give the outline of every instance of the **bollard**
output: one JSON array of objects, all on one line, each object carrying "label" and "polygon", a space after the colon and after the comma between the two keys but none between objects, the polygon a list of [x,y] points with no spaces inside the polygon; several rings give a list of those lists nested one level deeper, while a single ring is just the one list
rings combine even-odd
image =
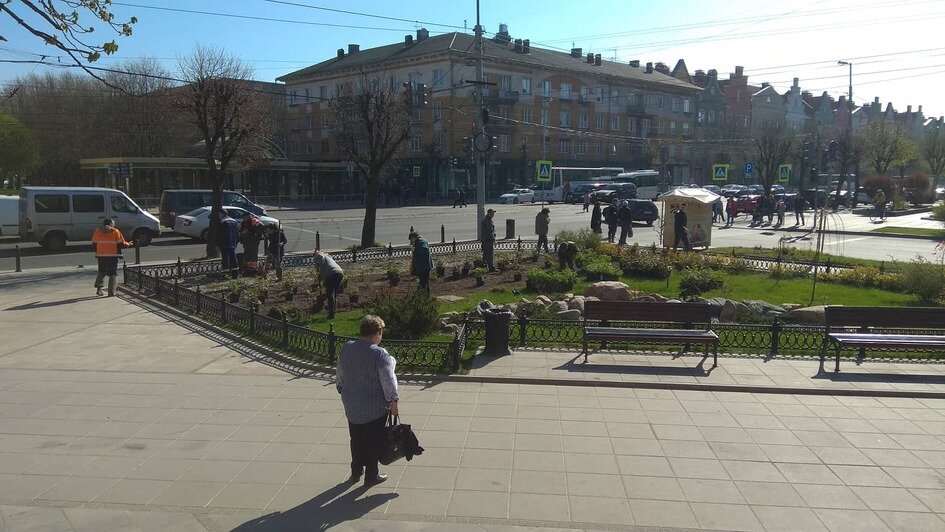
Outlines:
[{"label": "bollard", "polygon": [[139,243],[136,241],[134,242],[135,254],[135,263],[136,265],[140,265],[141,261],[140,260],[140,247]]},{"label": "bollard", "polygon": [[15,272],[20,272],[22,271],[21,266],[21,253],[19,245],[15,245]]},{"label": "bollard", "polygon": [[316,231],[315,238],[315,248],[316,250],[320,250],[320,235],[319,231]]},{"label": "bollard", "polygon": [[445,225],[442,225],[441,223],[441,243],[445,243],[446,242],[445,237]]},{"label": "bollard", "polygon": [[389,241],[388,252],[388,256],[391,257],[392,257],[393,253],[392,243],[390,242]]},{"label": "bollard", "polygon": [[515,235],[515,219],[506,219],[506,232],[505,239],[509,240],[514,239]]}]

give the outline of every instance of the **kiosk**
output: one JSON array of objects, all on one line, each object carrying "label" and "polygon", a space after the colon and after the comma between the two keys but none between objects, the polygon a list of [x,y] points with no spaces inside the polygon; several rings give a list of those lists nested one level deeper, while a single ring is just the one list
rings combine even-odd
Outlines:
[{"label": "kiosk", "polygon": [[658,196],[656,201],[662,202],[660,231],[662,236],[661,241],[664,248],[672,248],[675,238],[674,214],[681,204],[686,204],[690,245],[694,248],[709,248],[711,241],[712,219],[712,204],[721,200],[721,196],[703,188],[693,187],[678,187]]}]

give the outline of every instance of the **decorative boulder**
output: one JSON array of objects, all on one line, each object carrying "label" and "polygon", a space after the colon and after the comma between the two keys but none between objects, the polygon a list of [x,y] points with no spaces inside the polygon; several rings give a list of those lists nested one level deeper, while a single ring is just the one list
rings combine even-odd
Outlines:
[{"label": "decorative boulder", "polygon": [[723,321],[731,322],[736,320],[741,315],[749,314],[750,312],[747,306],[742,303],[729,300],[727,300],[720,312],[719,318]]},{"label": "decorative boulder", "polygon": [[584,312],[585,304],[585,300],[584,296],[574,296],[568,303],[568,309],[578,310],[582,315]]},{"label": "decorative boulder", "polygon": [[790,312],[791,316],[798,322],[814,324],[825,324],[825,307],[821,304],[820,306],[804,307],[795,309]]},{"label": "decorative boulder", "polygon": [[641,296],[633,298],[632,302],[650,303],[654,303],[659,302],[652,296],[649,295],[645,296]]},{"label": "decorative boulder", "polygon": [[450,324],[445,324],[441,326],[440,332],[443,333],[454,334],[458,331],[460,326],[456,324],[448,323]]},{"label": "decorative boulder", "polygon": [[479,308],[484,310],[494,308],[495,306],[491,301],[485,300],[483,300],[479,302],[478,307]]},{"label": "decorative boulder", "polygon": [[554,301],[549,305],[548,310],[553,313],[557,313],[568,310],[569,308],[567,303],[563,301]]},{"label": "decorative boulder", "polygon": [[602,301],[632,301],[633,294],[625,283],[617,281],[600,281],[587,286],[584,291],[584,296],[591,296],[599,298]]},{"label": "decorative boulder", "polygon": [[655,301],[660,302],[667,302],[668,300],[669,299],[665,297],[660,294],[654,293],[648,297],[652,297]]},{"label": "decorative boulder", "polygon": [[773,312],[784,313],[784,309],[780,307],[761,300],[745,300],[744,303],[753,317],[760,318],[764,317]]},{"label": "decorative boulder", "polygon": [[581,319],[582,315],[580,311],[576,309],[570,309],[558,312],[557,314],[558,319],[573,321],[577,321]]},{"label": "decorative boulder", "polygon": [[544,295],[540,295],[535,298],[535,302],[540,304],[545,307],[549,306],[552,302],[552,300],[546,296]]},{"label": "decorative boulder", "polygon": [[711,316],[715,317],[719,317],[723,308],[728,300],[725,298],[715,297],[704,300],[710,307]]}]

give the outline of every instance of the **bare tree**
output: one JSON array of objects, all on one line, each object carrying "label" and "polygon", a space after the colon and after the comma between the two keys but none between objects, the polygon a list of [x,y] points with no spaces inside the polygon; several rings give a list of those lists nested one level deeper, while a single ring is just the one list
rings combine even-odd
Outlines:
[{"label": "bare tree", "polygon": [[189,82],[178,90],[176,105],[186,111],[204,146],[204,159],[207,165],[207,177],[212,189],[212,206],[207,242],[207,257],[218,256],[216,240],[222,203],[223,180],[227,172],[235,168],[249,168],[266,156],[269,136],[272,130],[271,116],[267,112],[267,101],[261,91],[254,89],[251,79],[252,71],[237,58],[220,49],[198,46],[192,54],[182,59],[180,65],[182,77]]},{"label": "bare tree", "polygon": [[922,140],[921,149],[922,155],[929,167],[934,179],[940,178],[945,171],[945,129],[942,124],[938,124],[927,130]]},{"label": "bare tree", "polygon": [[383,175],[395,162],[410,135],[407,101],[402,93],[388,80],[373,79],[369,81],[362,76],[359,91],[345,85],[340,94],[331,100],[330,106],[334,116],[335,139],[341,151],[354,165],[364,177],[366,184],[365,212],[360,245],[364,247],[374,244],[376,231],[376,215],[381,180]]},{"label": "bare tree", "polygon": [[755,134],[753,139],[755,164],[759,171],[759,176],[764,187],[765,195],[770,194],[771,188],[778,175],[779,166],[790,162],[795,153],[796,138],[795,133],[787,124],[784,119],[763,122]]},{"label": "bare tree", "polygon": [[22,176],[40,163],[40,156],[34,139],[29,130],[18,120],[14,117],[0,112],[0,188],[4,179],[10,179],[10,188],[17,189],[22,185]]},{"label": "bare tree", "polygon": [[856,140],[858,147],[863,158],[874,174],[883,175],[888,171],[890,167],[907,156],[909,138],[901,124],[883,119],[868,123],[860,132]]}]

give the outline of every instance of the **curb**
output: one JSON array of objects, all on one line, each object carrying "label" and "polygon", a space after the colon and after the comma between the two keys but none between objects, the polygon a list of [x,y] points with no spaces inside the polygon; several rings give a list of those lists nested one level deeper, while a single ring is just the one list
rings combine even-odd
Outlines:
[{"label": "curb", "polygon": [[[943,237],[935,237],[929,236],[874,232],[864,231],[850,231],[824,230],[822,234],[828,234],[848,236],[862,236],[909,239],[920,240],[941,241]],[[785,229],[761,228],[753,228],[732,226],[737,229],[748,230],[757,230],[774,232],[776,235],[778,232],[789,233],[800,233],[814,235],[813,229],[805,229],[789,228]]]},{"label": "curb", "polygon": [[[615,380],[587,380],[555,378],[482,376],[407,373],[398,375],[400,382],[422,383],[426,384],[452,382],[489,384],[536,385],[664,390],[803,395],[822,396],[945,399],[945,391],[939,392],[894,390],[873,390],[782,387],[712,384],[695,384],[664,382],[631,382]],[[285,355],[269,347],[257,343],[202,319],[179,310],[167,304],[149,299],[120,284],[118,290],[135,300],[160,309],[208,330],[246,348],[255,350],[281,364],[311,373],[335,375],[335,367],[308,363]]]}]

